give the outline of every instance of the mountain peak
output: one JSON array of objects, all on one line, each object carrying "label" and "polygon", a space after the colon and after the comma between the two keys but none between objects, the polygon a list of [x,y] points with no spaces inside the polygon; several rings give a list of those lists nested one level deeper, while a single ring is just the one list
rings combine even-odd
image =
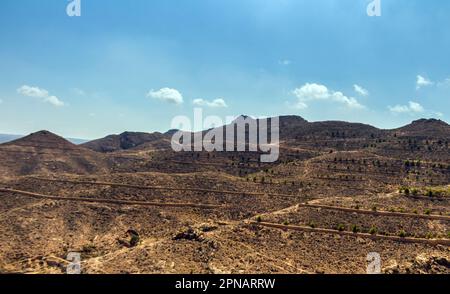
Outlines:
[{"label": "mountain peak", "polygon": [[45,130],[40,131],[36,132],[29,135],[13,141],[7,143],[5,144],[11,145],[32,147],[41,148],[52,148],[73,149],[77,146],[62,137],[55,134],[49,131]]},{"label": "mountain peak", "polygon": [[435,119],[420,119],[414,121],[410,124],[396,130],[402,132],[403,134],[408,135],[424,136],[426,137],[431,136],[440,137],[444,137],[448,136],[448,132],[450,131],[450,126],[445,122],[441,120]]},{"label": "mountain peak", "polygon": [[411,125],[416,125],[431,124],[447,126],[449,125],[445,122],[441,120],[437,119],[420,119],[412,122]]}]

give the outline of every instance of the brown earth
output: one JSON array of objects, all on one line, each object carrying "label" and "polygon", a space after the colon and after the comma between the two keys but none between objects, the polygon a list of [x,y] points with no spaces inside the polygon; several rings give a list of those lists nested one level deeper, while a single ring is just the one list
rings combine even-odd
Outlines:
[{"label": "brown earth", "polygon": [[[450,273],[449,221],[450,173],[449,125],[439,120],[420,120],[396,130],[381,130],[368,125],[340,122],[308,122],[298,116],[280,117],[281,139],[280,159],[273,164],[261,163],[258,152],[173,152],[170,148],[171,131],[167,134],[123,133],[77,146],[50,132],[42,131],[0,146],[0,273],[65,273],[68,252],[81,252],[83,273],[366,273],[368,252],[378,252],[381,256],[383,273]],[[130,240],[130,232],[136,232],[135,240]]]}]

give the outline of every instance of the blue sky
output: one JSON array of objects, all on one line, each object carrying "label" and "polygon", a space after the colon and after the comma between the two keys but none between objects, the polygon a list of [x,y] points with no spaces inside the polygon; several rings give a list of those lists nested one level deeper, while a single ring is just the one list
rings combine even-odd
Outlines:
[{"label": "blue sky", "polygon": [[241,115],[270,116],[286,114],[300,115],[309,120],[342,120],[368,123],[383,128],[398,127],[415,119],[433,117],[448,121],[450,102],[450,2],[441,0],[432,1],[414,0],[381,0],[383,14],[379,17],[368,17],[366,11],[369,0],[110,0],[81,0],[81,17],[69,17],[66,13],[67,0],[1,0],[0,5],[0,133],[26,134],[44,128],[65,136],[91,139],[125,131],[165,131],[170,129],[172,118],[177,115],[193,116],[193,109],[197,104],[203,107],[205,115]]}]

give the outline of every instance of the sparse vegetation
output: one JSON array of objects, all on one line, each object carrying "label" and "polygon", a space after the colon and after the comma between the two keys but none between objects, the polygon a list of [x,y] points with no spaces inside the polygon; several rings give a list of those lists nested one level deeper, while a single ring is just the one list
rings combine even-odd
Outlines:
[{"label": "sparse vegetation", "polygon": [[[240,152],[221,153],[191,152],[176,153],[164,148],[167,138],[149,149],[145,146],[127,151],[94,153],[96,160],[107,158],[107,163],[99,164],[84,156],[85,151],[66,143],[56,157],[59,161],[50,161],[58,148],[39,149],[35,152],[48,153],[43,162],[38,158],[33,170],[18,166],[11,169],[0,167],[9,175],[17,170],[24,174],[15,180],[12,175],[7,183],[25,191],[39,188],[43,193],[60,197],[84,197],[94,200],[81,208],[59,198],[43,202],[43,206],[33,207],[33,217],[37,224],[30,236],[40,236],[39,243],[54,238],[70,247],[74,241],[59,233],[68,228],[85,229],[88,224],[87,239],[76,244],[92,243],[82,247],[82,253],[109,254],[108,245],[120,239],[124,240],[120,255],[125,260],[113,270],[128,271],[120,266],[132,264],[134,270],[142,272],[185,270],[202,271],[210,253],[216,253],[217,268],[231,272],[252,248],[263,248],[263,253],[273,259],[276,264],[259,262],[265,258],[257,257],[251,264],[243,263],[243,270],[268,271],[275,265],[290,271],[296,268],[278,261],[296,260],[300,248],[303,256],[314,267],[320,247],[309,250],[314,243],[338,253],[327,255],[333,265],[342,259],[347,260],[344,271],[361,271],[361,259],[354,260],[354,250],[360,242],[367,249],[374,248],[390,256],[405,255],[405,262],[413,259],[431,244],[445,244],[445,238],[450,239],[444,218],[448,216],[448,202],[441,198],[449,195],[450,168],[443,157],[449,149],[439,148],[436,139],[428,139],[428,145],[433,151],[429,154],[422,140],[399,130],[394,139],[392,134],[384,137],[388,130],[375,131],[371,140],[365,131],[359,136],[359,125],[343,130],[327,129],[327,138],[320,133],[321,124],[314,133],[308,133],[308,122],[301,122],[302,126],[295,129],[295,137],[283,129],[283,150],[277,163],[262,163],[258,153]],[[18,226],[12,221],[30,218],[26,209],[11,210],[11,217],[3,218],[1,224],[6,227],[4,240],[16,240],[8,233]],[[40,250],[16,242],[14,251],[5,249],[5,257],[16,254],[43,255]],[[28,154],[30,147],[15,146],[8,152],[27,151],[14,158],[5,157],[4,164],[40,156]],[[135,254],[143,254],[151,260],[175,261],[176,265],[139,262],[133,265]],[[208,204],[215,207],[182,207],[166,205],[185,202]],[[143,237],[121,234],[124,228],[139,228]],[[154,203],[146,210],[128,203],[133,200]],[[98,261],[98,269],[107,268],[102,259],[85,265],[88,273]],[[155,239],[177,232],[181,227],[182,233],[153,245]],[[400,242],[397,237],[407,236],[431,239]],[[61,178],[68,181],[48,182],[39,178],[49,174],[54,179]],[[6,211],[14,205],[14,197],[3,197],[10,202],[1,208]],[[181,257],[193,255],[185,264],[176,261]],[[214,232],[203,229],[203,223],[216,228]],[[388,212],[413,212],[409,215],[389,214]],[[89,172],[78,167],[89,163]],[[54,220],[39,222],[42,215]],[[97,203],[101,199],[123,201]],[[443,251],[437,247],[429,252],[438,253]],[[102,244],[101,251],[92,244]],[[249,219],[256,225],[245,225]],[[71,148],[75,149],[76,155],[71,155]],[[141,160],[144,153],[147,160]]]},{"label": "sparse vegetation", "polygon": [[374,235],[375,235],[379,232],[378,231],[377,227],[373,226],[369,229],[369,234]]},{"label": "sparse vegetation", "polygon": [[341,232],[345,231],[346,229],[345,225],[343,224],[338,224],[336,229]]}]

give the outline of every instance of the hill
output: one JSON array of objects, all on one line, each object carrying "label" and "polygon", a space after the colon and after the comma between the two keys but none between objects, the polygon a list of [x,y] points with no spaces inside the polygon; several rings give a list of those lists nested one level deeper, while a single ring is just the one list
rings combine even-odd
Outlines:
[{"label": "hill", "polygon": [[105,153],[118,151],[131,149],[139,146],[145,143],[149,143],[164,139],[169,136],[159,133],[153,133],[131,132],[125,132],[119,135],[110,135],[104,138],[88,142],[81,145],[86,148],[99,152],[105,152]]},{"label": "hill", "polygon": [[0,169],[0,174],[7,176],[37,174],[60,173],[88,174],[107,170],[107,163],[106,158],[92,151],[76,145],[63,138],[48,131],[40,131],[19,139],[6,143],[0,145],[0,159],[2,162]]}]

